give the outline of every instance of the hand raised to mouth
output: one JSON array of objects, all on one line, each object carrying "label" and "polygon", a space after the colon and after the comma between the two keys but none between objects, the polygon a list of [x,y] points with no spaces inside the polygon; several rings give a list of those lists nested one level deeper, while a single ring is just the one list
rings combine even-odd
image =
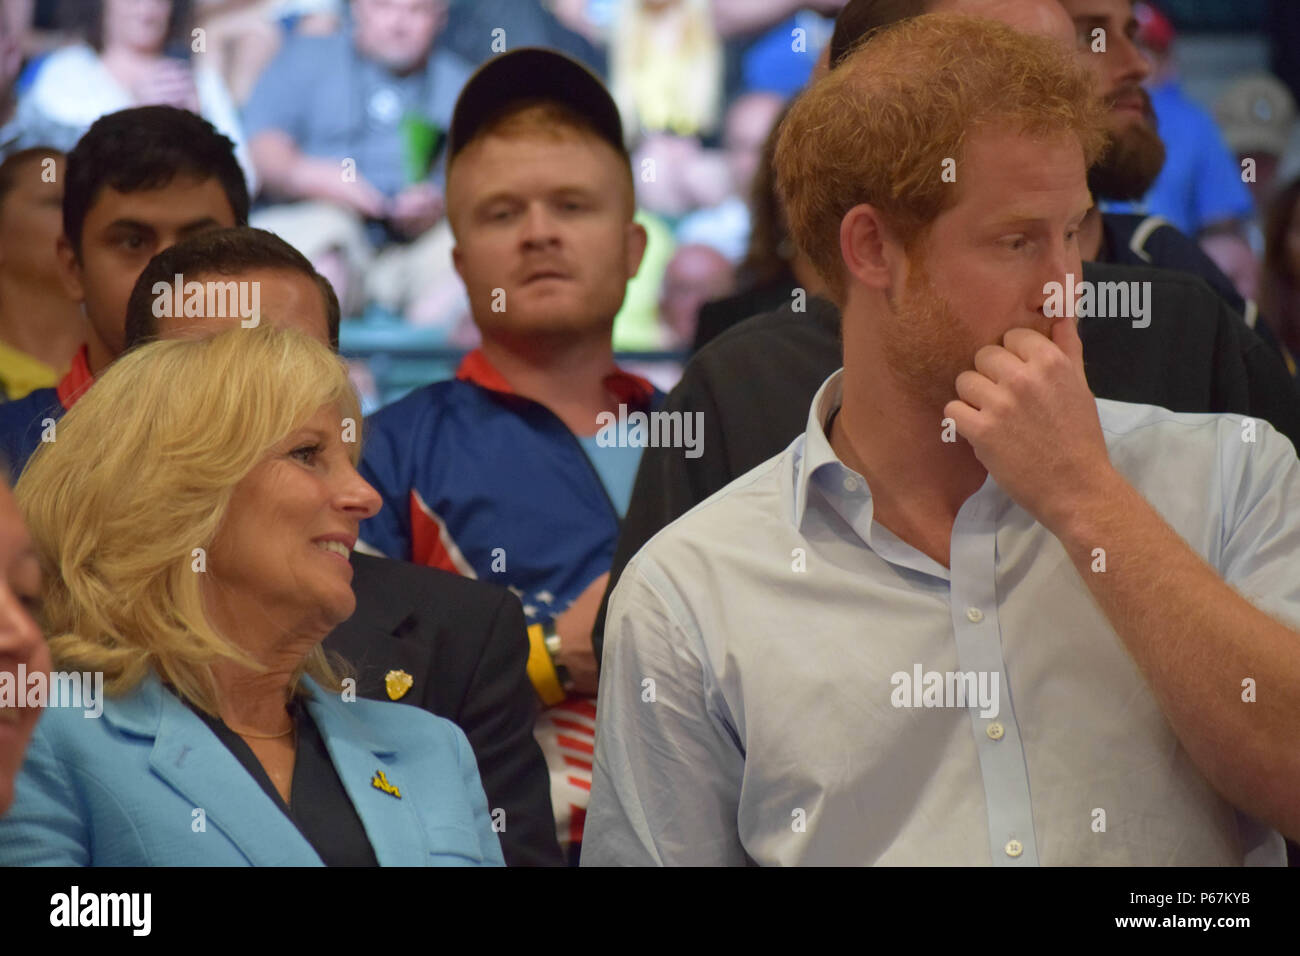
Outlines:
[{"label": "hand raised to mouth", "polygon": [[966,439],[1000,488],[1051,531],[1072,512],[1078,497],[1099,492],[1114,475],[1094,401],[1084,373],[1081,343],[1073,319],[1061,318],[1052,325],[1050,337],[1026,327],[1007,331],[1002,344],[982,347],[975,355],[975,369],[962,372],[956,379],[957,398],[945,406],[944,415],[953,419],[959,434]]}]

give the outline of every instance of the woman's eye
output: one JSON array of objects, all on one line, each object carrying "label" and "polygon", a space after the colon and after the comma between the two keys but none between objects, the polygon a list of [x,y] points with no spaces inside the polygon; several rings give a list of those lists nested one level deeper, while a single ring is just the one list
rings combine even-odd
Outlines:
[{"label": "woman's eye", "polygon": [[313,445],[305,445],[294,450],[289,454],[305,464],[312,464],[322,448],[318,443]]},{"label": "woman's eye", "polygon": [[24,594],[19,596],[20,602],[29,615],[34,618],[38,618],[43,607],[43,601],[38,595]]}]

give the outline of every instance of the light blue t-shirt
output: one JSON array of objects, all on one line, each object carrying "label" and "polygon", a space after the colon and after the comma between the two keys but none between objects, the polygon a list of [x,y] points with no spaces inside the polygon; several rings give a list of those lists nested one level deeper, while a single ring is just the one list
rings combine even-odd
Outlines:
[{"label": "light blue t-shirt", "polygon": [[576,436],[596,470],[621,519],[625,516],[639,462],[643,449],[639,447],[600,446],[597,441],[598,435],[586,436]]}]

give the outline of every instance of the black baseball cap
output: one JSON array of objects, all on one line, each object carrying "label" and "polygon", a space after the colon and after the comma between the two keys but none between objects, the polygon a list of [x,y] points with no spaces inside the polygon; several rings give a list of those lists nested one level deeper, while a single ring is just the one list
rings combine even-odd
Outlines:
[{"label": "black baseball cap", "polygon": [[480,67],[467,81],[456,102],[449,131],[449,157],[454,157],[469,143],[484,125],[512,103],[537,99],[554,101],[570,108],[591,122],[596,132],[621,154],[626,154],[621,119],[615,103],[599,78],[579,62],[548,48],[525,47],[495,56]]}]

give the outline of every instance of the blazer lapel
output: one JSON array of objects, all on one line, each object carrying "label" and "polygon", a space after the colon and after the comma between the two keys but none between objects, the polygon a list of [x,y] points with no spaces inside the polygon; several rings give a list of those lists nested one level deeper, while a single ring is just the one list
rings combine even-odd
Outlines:
[{"label": "blazer lapel", "polygon": [[114,723],[128,733],[155,738],[150,758],[151,770],[195,807],[203,810],[207,825],[216,827],[235,844],[253,866],[319,866],[323,863],[296,827],[272,801],[225,746],[195,714],[173,694],[164,689],[156,677],[151,677],[117,714]]},{"label": "blazer lapel", "polygon": [[[335,768],[371,842],[380,866],[424,866],[427,860],[424,831],[413,805],[418,796],[406,791],[401,771],[393,771],[395,748],[374,739],[368,727],[347,710],[349,705],[324,692],[308,677],[302,680],[311,692],[309,711],[324,739]],[[389,783],[401,792],[400,798],[375,787],[372,782],[379,771],[384,771]]]}]

